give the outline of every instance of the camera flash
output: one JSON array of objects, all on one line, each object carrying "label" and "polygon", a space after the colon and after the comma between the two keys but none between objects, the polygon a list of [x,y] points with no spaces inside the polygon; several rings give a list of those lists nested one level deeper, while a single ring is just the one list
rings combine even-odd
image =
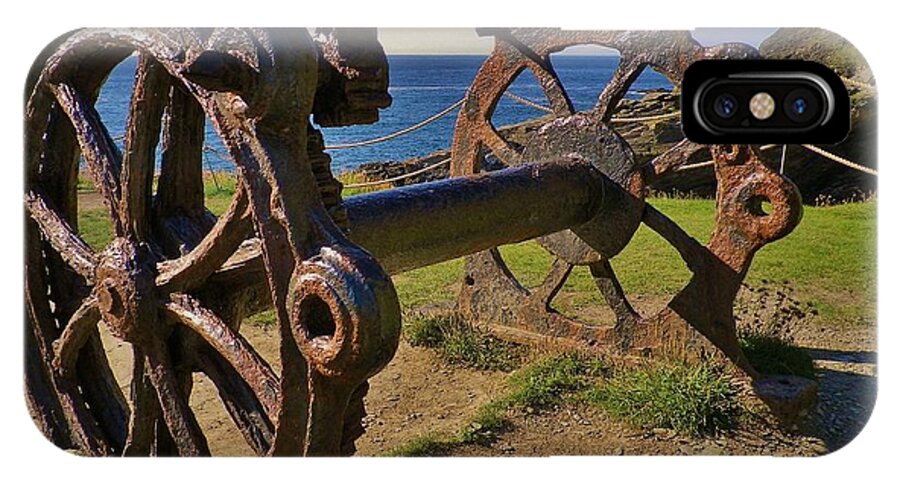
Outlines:
[{"label": "camera flash", "polygon": [[751,98],[749,106],[751,112],[754,117],[759,120],[765,120],[771,117],[775,110],[775,103],[774,99],[770,94],[763,92],[759,92]]}]

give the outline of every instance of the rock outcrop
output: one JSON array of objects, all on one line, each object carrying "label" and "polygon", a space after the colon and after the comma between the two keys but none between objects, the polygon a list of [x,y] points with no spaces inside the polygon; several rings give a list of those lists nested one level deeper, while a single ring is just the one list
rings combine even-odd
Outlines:
[{"label": "rock outcrop", "polygon": [[[816,29],[780,29],[760,45],[760,52],[763,57],[777,59],[802,59],[820,62],[834,69],[842,76],[852,81],[846,83],[851,97],[851,132],[845,140],[835,145],[821,145],[823,149],[862,165],[876,169],[876,99],[871,71],[863,58],[848,41],[828,31]],[[837,203],[864,199],[876,191],[876,178],[872,176],[826,159],[798,145],[788,146],[784,172],[800,189],[805,204]],[[619,123],[614,126],[630,143],[639,162],[649,161],[683,139],[680,121],[676,118],[647,123]],[[669,176],[653,186],[656,190],[667,193],[709,197],[714,196],[716,186],[713,168],[691,170]],[[623,100],[615,115],[622,117],[637,117],[659,115],[679,110],[680,99],[676,92],[649,92],[639,100]],[[373,179],[391,178],[414,171],[449,158],[449,151],[438,151],[426,156],[403,161],[379,162],[362,165],[355,172],[364,178]],[[533,131],[547,121],[549,117],[542,117],[500,129],[500,134],[515,146],[524,145]],[[398,185],[432,180],[446,177],[449,168],[442,166],[411,178],[399,181]],[[774,168],[779,168],[782,150],[778,148],[763,152],[763,159]],[[489,170],[503,167],[488,154],[485,159],[485,168]],[[691,162],[701,162],[709,159],[705,151],[700,151]]]}]

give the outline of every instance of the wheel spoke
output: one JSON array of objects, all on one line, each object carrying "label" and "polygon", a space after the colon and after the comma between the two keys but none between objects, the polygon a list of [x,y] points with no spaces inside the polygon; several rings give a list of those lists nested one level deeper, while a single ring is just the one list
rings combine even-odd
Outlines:
[{"label": "wheel spoke", "polygon": [[121,154],[102,122],[98,113],[75,89],[64,83],[52,87],[58,102],[69,118],[72,124],[90,173],[110,213],[117,236],[123,236],[125,231],[119,207],[121,197],[120,192],[119,176],[121,167]]},{"label": "wheel spoke", "polygon": [[601,93],[595,107],[595,115],[603,122],[609,122],[614,113],[615,108],[627,92],[630,87],[639,76],[645,68],[645,64],[630,58],[623,57],[612,78]]},{"label": "wheel spoke", "polygon": [[676,223],[651,205],[646,204],[642,220],[649,227],[660,235],[676,249],[691,271],[695,273],[701,272],[705,261],[713,254],[687,233]]},{"label": "wheel spoke", "polygon": [[159,227],[156,232],[166,251],[172,257],[180,256],[201,242],[203,237],[216,220],[205,210],[202,159],[205,134],[205,112],[197,101],[180,85],[172,85],[166,110],[161,157],[161,167],[154,207],[154,214]]},{"label": "wheel spoke", "polygon": [[645,181],[649,183],[666,175],[675,171],[679,167],[685,165],[697,152],[708,147],[684,139],[677,144],[658,156],[652,159],[647,165],[644,172]]},{"label": "wheel spoke", "polygon": [[495,156],[504,164],[510,166],[522,163],[521,156],[516,149],[495,130],[492,126],[488,126],[485,130],[484,137],[484,142]]},{"label": "wheel spoke", "polygon": [[258,455],[262,456],[266,455],[271,447],[275,432],[271,419],[253,391],[228,361],[217,352],[211,349],[205,349],[198,357],[199,367],[214,384],[221,400],[233,421],[248,443]]},{"label": "wheel spoke", "polygon": [[210,456],[207,441],[201,430],[184,394],[181,386],[174,372],[173,367],[164,344],[158,340],[151,340],[145,351],[149,377],[157,395],[161,409],[162,417],[176,445],[180,456]]},{"label": "wheel spoke", "polygon": [[589,264],[590,271],[598,288],[615,315],[617,320],[616,325],[617,329],[621,331],[625,330],[634,325],[640,316],[630,303],[627,298],[621,285],[611,265],[608,260],[605,259]]},{"label": "wheel spoke", "polygon": [[156,424],[159,419],[159,404],[151,381],[146,371],[146,365],[143,351],[139,347],[133,346],[133,368],[130,392],[131,414],[129,420],[127,437],[123,451],[123,456],[149,456],[152,452]]},{"label": "wheel spoke", "polygon": [[211,311],[200,306],[198,302],[183,294],[173,294],[169,302],[164,303],[164,308],[180,322],[198,334],[212,347],[225,358],[248,384],[271,417],[276,416],[280,395],[279,381],[271,368],[243,337],[236,333]]},{"label": "wheel spoke", "polygon": [[253,231],[252,216],[245,190],[239,185],[228,211],[221,217],[203,240],[188,254],[175,260],[162,262],[156,266],[160,273],[156,279],[157,286],[165,292],[188,291],[200,286],[235,252],[240,245]]},{"label": "wheel spoke", "polygon": [[155,152],[159,138],[163,109],[167,99],[165,95],[169,81],[168,74],[163,66],[146,55],[141,53],[135,75],[135,84],[132,94],[123,155],[122,178],[122,186],[123,192],[120,209],[129,232],[134,235],[138,241],[147,241],[150,229],[148,222],[151,204],[152,181],[155,164]]},{"label": "wheel spoke", "polygon": [[100,318],[97,308],[97,300],[93,297],[89,297],[79,307],[70,318],[58,340],[54,342],[54,348],[55,354],[54,367],[65,375],[75,367],[79,352],[96,330],[95,328]]},{"label": "wheel spoke", "polygon": [[567,280],[574,266],[561,258],[555,257],[551,269],[543,283],[532,291],[532,297],[540,300],[549,311],[550,305]]},{"label": "wheel spoke", "polygon": [[567,92],[563,86],[549,59],[545,57],[542,65],[530,59],[525,63],[535,76],[542,88],[553,110],[557,116],[567,116],[575,113],[575,109],[571,100]]},{"label": "wheel spoke", "polygon": [[[78,390],[73,372],[63,377],[51,369],[54,356],[52,341],[58,337],[60,333],[55,323],[45,275],[45,264],[46,258],[41,252],[40,242],[29,241],[26,248],[25,277],[26,307],[26,345],[29,349],[28,362],[39,360],[45,368],[43,380],[47,380],[46,386],[52,388],[56,397],[55,403],[59,405],[60,411],[56,413],[65,418],[65,427],[72,443],[80,448],[85,454],[101,456],[110,453],[110,447],[103,432],[92,416]],[[36,226],[30,222],[26,227],[30,237],[34,238]]]},{"label": "wheel spoke", "polygon": [[344,426],[344,415],[349,403],[353,388],[347,385],[335,382],[313,370],[311,374],[310,391],[310,407],[305,456],[332,456],[341,451]]},{"label": "wheel spoke", "polygon": [[25,194],[25,205],[30,217],[34,220],[43,235],[63,260],[89,283],[93,282],[97,259],[95,253],[77,234],[50,204],[48,199],[43,195],[32,190]]}]

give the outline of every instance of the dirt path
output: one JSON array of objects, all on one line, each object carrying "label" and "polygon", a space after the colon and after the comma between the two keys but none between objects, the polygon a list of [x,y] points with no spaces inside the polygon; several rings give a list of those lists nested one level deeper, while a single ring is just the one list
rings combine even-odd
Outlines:
[{"label": "dirt path", "polygon": [[[716,438],[689,438],[664,429],[639,429],[608,417],[601,411],[582,405],[567,405],[548,412],[512,415],[510,428],[491,447],[467,446],[450,451],[453,456],[642,455],[744,455],[808,456],[833,452],[851,441],[865,425],[874,402],[876,379],[875,328],[868,325],[838,325],[821,321],[818,316],[808,316],[790,325],[794,342],[807,350],[814,360],[819,378],[819,401],[805,423],[796,431],[786,432],[760,418],[745,420],[739,430]],[[505,394],[508,374],[476,371],[447,365],[431,350],[411,347],[403,340],[392,362],[372,380],[366,403],[369,415],[363,420],[368,432],[357,441],[358,455],[381,455],[428,434],[453,435],[469,423],[480,406]],[[226,413],[211,382],[201,374],[195,374],[191,405],[207,435],[212,453],[219,456],[253,455]],[[240,331],[263,357],[277,368],[278,338],[273,327],[246,325]],[[130,348],[104,333],[103,338],[117,377],[126,390],[131,374]],[[651,310],[665,299],[649,299],[638,302],[640,306]]]}]

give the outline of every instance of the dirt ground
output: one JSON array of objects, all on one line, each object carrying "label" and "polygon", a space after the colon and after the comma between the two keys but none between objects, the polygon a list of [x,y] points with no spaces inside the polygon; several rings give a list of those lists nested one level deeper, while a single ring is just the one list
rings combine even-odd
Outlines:
[{"label": "dirt ground", "polygon": [[[873,404],[876,381],[876,364],[874,328],[867,326],[837,326],[826,324],[813,317],[795,326],[794,340],[811,354],[819,371],[819,403],[799,431],[785,432],[763,420],[747,422],[738,430],[721,437],[699,439],[682,436],[664,429],[640,429],[606,416],[603,412],[581,405],[567,405],[548,412],[513,414],[511,425],[491,447],[467,446],[452,450],[449,454],[461,456],[637,455],[751,455],[802,456],[819,455],[834,451],[852,440],[865,424]],[[411,347],[402,340],[395,357],[387,368],[371,380],[371,390],[366,400],[368,415],[364,420],[367,433],[357,441],[358,455],[381,455],[426,434],[453,434],[466,426],[480,406],[505,394],[507,373],[478,371],[446,365],[432,350]],[[218,456],[253,455],[224,410],[211,382],[201,374],[195,374],[191,405],[207,435],[212,453]],[[273,327],[246,325],[240,331],[272,365],[277,365],[278,339]],[[103,335],[117,378],[126,386],[130,380],[130,348]]]}]

